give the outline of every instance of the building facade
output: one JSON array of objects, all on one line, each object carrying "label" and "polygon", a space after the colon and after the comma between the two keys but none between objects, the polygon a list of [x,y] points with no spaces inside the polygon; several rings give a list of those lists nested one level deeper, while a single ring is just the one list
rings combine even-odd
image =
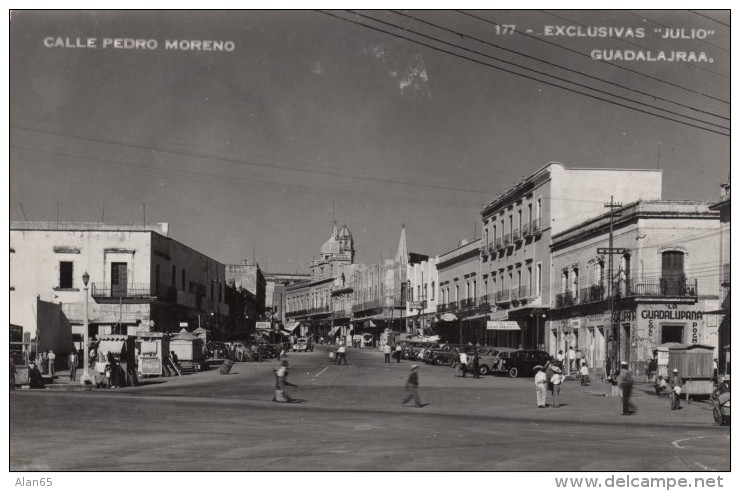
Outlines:
[{"label": "building facade", "polygon": [[486,205],[481,213],[483,225],[482,229],[480,282],[484,287],[483,291],[490,299],[490,321],[501,321],[487,339],[489,345],[543,349],[545,345],[544,323],[540,320],[552,306],[552,292],[549,286],[558,279],[552,277],[550,255],[551,237],[583,221],[603,213],[605,202],[609,202],[611,195],[617,201],[631,202],[641,199],[661,199],[662,171],[655,170],[567,168],[559,163],[549,163],[507,190]]},{"label": "building facade", "polygon": [[719,246],[720,248],[719,279],[721,290],[721,301],[720,308],[715,314],[722,316],[718,336],[719,347],[718,360],[718,367],[721,373],[730,374],[731,316],[731,206],[730,182],[721,185],[721,195],[719,199],[711,204],[710,208],[720,213]]},{"label": "building facade", "polygon": [[300,281],[305,281],[310,278],[310,274],[288,273],[265,273],[264,275],[266,284],[265,289],[265,315],[269,317],[279,324],[286,325],[287,320],[285,315],[286,299],[286,286]]},{"label": "building facade", "polygon": [[435,331],[443,341],[461,343],[486,344],[486,317],[488,306],[485,290],[481,277],[480,250],[482,239],[477,239],[471,242],[463,239],[457,248],[437,257],[437,264],[439,287],[439,299],[437,303],[438,319]]},{"label": "building facade", "polygon": [[643,374],[658,345],[669,342],[718,346],[718,320],[716,315],[706,313],[717,309],[719,301],[719,283],[716,275],[708,275],[709,267],[716,268],[720,255],[716,238],[719,227],[719,214],[709,209],[708,203],[684,201],[640,201],[616,209],[611,226],[614,246],[610,249],[610,213],[605,213],[552,236],[552,261],[551,308],[545,334],[545,347],[549,352],[566,351],[571,347],[598,371],[614,370],[624,360],[638,376]]},{"label": "building facade", "polygon": [[147,225],[82,222],[10,222],[10,255],[11,323],[23,326],[23,330],[34,337],[36,330],[35,309],[37,298],[61,304],[63,313],[72,325],[73,334],[79,342],[83,333],[85,293],[82,277],[86,271],[89,275],[88,299],[89,305],[89,334],[134,334],[145,331],[179,332],[182,323],[194,328],[200,325],[219,336],[226,327],[230,311],[225,299],[226,287],[224,265],[168,237],[168,224]]},{"label": "building facade", "polygon": [[342,280],[342,274],[346,283],[346,266],[353,264],[355,253],[354,244],[351,232],[345,224],[339,231],[335,221],[330,239],[322,245],[319,258],[312,261],[310,268],[310,279],[285,286],[287,327],[289,331],[294,331],[303,335],[309,335],[316,338],[327,337],[332,329],[332,292],[335,287],[335,280]]},{"label": "building facade", "polygon": [[[253,326],[254,322],[265,319],[266,287],[266,280],[258,264],[243,259],[239,264],[230,264],[225,266],[226,282],[237,290],[250,292],[248,304],[249,323]],[[252,295],[254,299],[252,302]]]},{"label": "building facade", "polygon": [[437,321],[437,308],[439,297],[437,293],[439,286],[439,281],[437,265],[438,257],[415,263],[409,263],[407,274],[408,278],[406,320],[407,318],[406,329],[407,333],[423,336],[429,336],[434,334],[433,327]]}]

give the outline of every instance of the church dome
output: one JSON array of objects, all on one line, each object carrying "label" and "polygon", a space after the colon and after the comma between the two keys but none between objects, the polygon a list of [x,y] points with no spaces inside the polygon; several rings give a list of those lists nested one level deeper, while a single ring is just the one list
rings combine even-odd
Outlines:
[{"label": "church dome", "polygon": [[321,255],[340,254],[340,245],[338,241],[333,236],[322,246],[321,251]]}]

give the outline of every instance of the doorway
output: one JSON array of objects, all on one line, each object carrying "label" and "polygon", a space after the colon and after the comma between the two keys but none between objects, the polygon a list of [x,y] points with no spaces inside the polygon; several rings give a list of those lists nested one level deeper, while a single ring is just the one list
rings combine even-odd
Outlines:
[{"label": "doorway", "polygon": [[123,262],[113,262],[111,265],[111,297],[127,297],[127,263]]}]

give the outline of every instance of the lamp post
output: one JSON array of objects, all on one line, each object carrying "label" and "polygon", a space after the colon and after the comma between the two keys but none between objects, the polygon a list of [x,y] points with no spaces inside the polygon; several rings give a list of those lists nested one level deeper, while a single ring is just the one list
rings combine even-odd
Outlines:
[{"label": "lamp post", "polygon": [[83,281],[84,301],[84,324],[83,339],[84,361],[84,370],[80,381],[82,385],[87,385],[92,383],[91,377],[88,371],[89,363],[89,347],[88,343],[89,331],[88,323],[89,313],[88,306],[89,308],[88,293],[89,274],[86,271],[82,276]]}]

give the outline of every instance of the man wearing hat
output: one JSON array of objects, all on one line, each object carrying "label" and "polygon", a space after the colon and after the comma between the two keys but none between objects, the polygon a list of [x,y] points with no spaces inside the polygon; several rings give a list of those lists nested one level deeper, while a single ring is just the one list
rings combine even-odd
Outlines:
[{"label": "man wearing hat", "polygon": [[557,365],[552,367],[553,374],[550,380],[553,386],[552,393],[553,403],[552,408],[559,408],[559,395],[562,382],[564,378],[562,374],[562,370]]},{"label": "man wearing hat", "polygon": [[669,380],[669,383],[671,387],[671,410],[681,409],[680,401],[680,397],[682,390],[682,380],[679,373],[678,369],[674,368],[671,376]]},{"label": "man wearing hat", "polygon": [[622,391],[622,415],[629,415],[635,412],[634,407],[631,402],[631,396],[633,385],[633,377],[631,372],[629,369],[629,364],[625,361],[620,362],[620,371],[617,380],[618,385]]},{"label": "man wearing hat", "polygon": [[537,365],[534,367],[535,375],[534,380],[536,392],[538,408],[546,408],[547,377],[544,370],[544,369],[541,365]]},{"label": "man wearing hat", "polygon": [[289,364],[287,360],[283,360],[280,367],[275,372],[276,381],[273,402],[292,402],[293,400],[285,391],[285,387],[288,386],[296,387],[298,386],[287,381],[288,369]]},{"label": "man wearing hat", "polygon": [[419,385],[417,369],[418,369],[418,365],[412,365],[410,374],[405,385],[406,394],[403,400],[402,405],[404,405],[413,398],[415,402],[415,407],[422,407],[418,393],[418,385]]}]

